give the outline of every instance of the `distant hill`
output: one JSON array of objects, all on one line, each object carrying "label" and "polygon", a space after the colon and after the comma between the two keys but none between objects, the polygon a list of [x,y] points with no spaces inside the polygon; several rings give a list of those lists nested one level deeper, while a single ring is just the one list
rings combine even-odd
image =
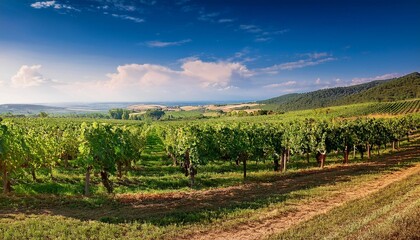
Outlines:
[{"label": "distant hill", "polygon": [[354,103],[368,102],[401,100],[420,97],[420,74],[416,72],[402,77],[386,80],[379,80],[353,86],[324,89],[306,93],[294,93],[281,96],[258,102],[259,103],[271,105],[272,108],[282,111],[287,111],[308,109],[317,108]]},{"label": "distant hill", "polygon": [[0,113],[24,114],[36,114],[40,112],[52,112],[64,110],[64,108],[58,107],[54,107],[41,105],[25,104],[3,104],[1,105],[0,106]]}]

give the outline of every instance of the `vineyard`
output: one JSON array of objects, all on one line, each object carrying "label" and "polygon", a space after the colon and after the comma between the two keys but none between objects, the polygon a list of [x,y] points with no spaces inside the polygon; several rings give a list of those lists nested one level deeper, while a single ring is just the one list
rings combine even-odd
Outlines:
[{"label": "vineyard", "polygon": [[372,112],[382,114],[404,114],[415,113],[420,112],[420,100],[415,100],[411,101],[405,101],[397,102],[381,103],[376,105],[372,111]]},{"label": "vineyard", "polygon": [[[90,209],[97,211],[99,222],[109,224],[127,222],[132,227],[133,221],[141,223],[141,238],[153,238],[158,231],[167,236],[179,231],[170,230],[181,221],[187,226],[220,220],[224,216],[238,215],[242,208],[258,208],[270,204],[279,204],[284,201],[275,197],[265,203],[252,197],[240,205],[227,201],[218,212],[212,208],[182,213],[174,210],[168,213],[160,210],[134,215],[136,211],[126,212],[127,204],[147,203],[154,204],[167,198],[191,199],[194,191],[215,191],[211,189],[235,188],[244,184],[268,184],[285,178],[294,181],[308,174],[335,174],[335,168],[357,164],[369,164],[382,156],[386,156],[410,145],[412,141],[418,141],[419,117],[416,113],[390,118],[353,117],[349,118],[338,116],[333,111],[343,113],[345,109],[333,109],[311,110],[314,118],[301,118],[296,115],[307,115],[305,111],[293,113],[295,117],[269,116],[226,118],[191,121],[177,121],[148,123],[136,121],[97,121],[88,119],[42,118],[4,118],[0,123],[0,167],[2,178],[2,190],[5,195],[1,196],[0,214],[10,214],[24,206],[55,206],[79,214],[81,220],[90,220]],[[389,107],[387,111],[418,108],[418,100]],[[108,206],[120,206],[123,212],[109,214]],[[330,117],[315,118],[322,111],[330,111]],[[3,228],[0,219],[0,237],[9,232]],[[87,210],[86,216],[70,206]],[[255,196],[266,196],[267,189]],[[364,167],[356,171],[368,171],[369,167]],[[387,167],[375,174],[384,174]],[[210,200],[205,206],[209,206],[214,203]],[[157,229],[149,229],[151,224]],[[309,183],[305,180],[304,188]],[[368,174],[366,178],[375,176]],[[273,194],[278,190],[270,190]]]},{"label": "vineyard", "polygon": [[420,0],[380,1],[270,0],[266,1],[128,0],[0,0],[0,240],[295,240],[341,239],[348,240],[420,240],[420,33]]},{"label": "vineyard", "polygon": [[336,115],[344,117],[360,116],[365,115],[395,115],[414,114],[420,112],[420,98],[415,100],[411,100],[392,102],[383,102],[360,104],[343,106],[341,107],[333,107],[329,109],[336,110]]},{"label": "vineyard", "polygon": [[418,128],[418,121],[412,117],[388,119],[324,120],[306,119],[302,121],[277,122],[269,123],[229,122],[187,123],[150,125],[126,125],[94,122],[80,123],[63,120],[50,121],[39,119],[24,119],[2,120],[1,125],[1,167],[3,178],[3,193],[11,192],[15,179],[23,179],[26,173],[32,177],[33,182],[37,182],[37,172],[47,171],[53,181],[56,168],[70,168],[84,174],[84,195],[90,195],[90,180],[92,174],[100,175],[101,183],[108,193],[113,193],[113,185],[110,176],[120,179],[134,168],[141,168],[142,153],[146,148],[146,140],[154,137],[156,141],[161,142],[166,154],[174,167],[179,166],[183,173],[190,178],[190,187],[194,186],[196,176],[200,167],[219,161],[243,167],[243,178],[247,178],[247,165],[248,161],[263,162],[272,162],[274,171],[286,171],[291,160],[291,156],[304,156],[308,165],[313,157],[320,167],[324,166],[328,153],[342,153],[344,163],[348,163],[351,152],[354,158],[357,152],[362,160],[366,156],[370,160],[372,149],[380,150],[390,145],[394,150],[399,147],[399,142],[405,139],[409,139],[409,135]]}]

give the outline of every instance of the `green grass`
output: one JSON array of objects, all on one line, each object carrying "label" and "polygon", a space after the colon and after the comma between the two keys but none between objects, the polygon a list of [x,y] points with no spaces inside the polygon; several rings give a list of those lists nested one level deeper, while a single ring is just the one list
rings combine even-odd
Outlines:
[{"label": "green grass", "polygon": [[419,239],[420,237],[420,202],[420,175],[416,174],[402,181],[392,184],[385,189],[367,198],[350,202],[341,207],[337,208],[326,214],[316,217],[281,234],[272,236],[270,239]]}]

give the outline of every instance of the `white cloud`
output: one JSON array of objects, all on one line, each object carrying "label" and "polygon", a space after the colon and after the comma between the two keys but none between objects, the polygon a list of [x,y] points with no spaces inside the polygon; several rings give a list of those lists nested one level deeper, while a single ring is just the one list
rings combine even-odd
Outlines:
[{"label": "white cloud", "polygon": [[250,33],[257,33],[262,32],[262,29],[259,27],[255,25],[240,25],[239,27],[240,29]]},{"label": "white cloud", "polygon": [[116,73],[107,74],[110,80],[105,82],[104,86],[112,88],[120,88],[126,86],[135,86],[143,88],[145,87],[158,86],[168,83],[171,75],[175,74],[175,71],[165,67],[159,65],[145,64],[129,64],[116,67],[118,68]]},{"label": "white cloud", "polygon": [[126,15],[112,14],[110,15],[116,18],[119,18],[124,20],[128,20],[138,23],[146,22],[144,21],[146,20],[139,18]]},{"label": "white cloud", "polygon": [[248,47],[246,47],[241,50],[237,52],[234,53],[233,56],[226,58],[225,61],[230,62],[238,62],[243,64],[257,60],[257,59],[261,57],[256,55],[250,56],[251,52],[251,49]]},{"label": "white cloud", "polygon": [[326,57],[330,57],[332,55],[326,52],[313,52],[311,53],[298,54],[298,56],[311,58],[312,59],[317,59]]},{"label": "white cloud", "polygon": [[55,5],[55,1],[46,1],[42,2],[36,2],[30,5],[32,7],[38,9],[51,7]]},{"label": "white cloud", "polygon": [[377,80],[382,80],[394,78],[402,76],[402,74],[396,73],[387,73],[389,74],[385,74],[373,77],[357,78],[353,78],[351,82],[351,85],[355,85],[364,83]]},{"label": "white cloud", "polygon": [[150,47],[162,47],[175,46],[179,46],[192,41],[191,39],[185,39],[183,40],[170,42],[170,41],[165,42],[163,41],[152,41],[146,42],[146,45]]},{"label": "white cloud", "polygon": [[320,83],[321,85],[321,79],[319,78],[317,78],[315,82],[315,84],[319,85]]},{"label": "white cloud", "polygon": [[104,5],[102,6],[98,6],[95,8],[100,9],[106,10],[110,8],[109,7],[108,5]]},{"label": "white cloud", "polygon": [[137,10],[138,9],[134,6],[130,5],[119,4],[116,4],[115,7],[119,10],[132,12]]},{"label": "white cloud", "polygon": [[248,77],[252,76],[252,72],[248,70],[245,66],[239,63],[227,62],[206,62],[196,59],[193,59],[184,61],[180,70],[174,70],[160,65],[146,64],[131,64],[119,66],[116,73],[108,74],[109,80],[103,83],[105,87],[113,88],[136,87],[140,89],[159,87],[178,87],[180,86],[208,88],[223,88],[228,87],[234,77]]},{"label": "white cloud", "polygon": [[280,87],[291,86],[297,84],[297,82],[295,81],[286,81],[288,82],[279,83],[271,84],[263,86],[263,88],[276,88]]},{"label": "white cloud", "polygon": [[266,42],[272,40],[277,35],[281,35],[286,33],[290,31],[289,29],[275,30],[270,30],[264,29],[259,26],[250,24],[241,24],[243,25],[239,25],[239,29],[245,32],[256,35],[254,41],[257,42]]},{"label": "white cloud", "polygon": [[284,29],[280,30],[271,32],[265,32],[262,34],[267,35],[273,35],[284,34],[290,31],[290,29]]},{"label": "white cloud", "polygon": [[62,4],[55,4],[54,7],[56,9],[63,9],[76,10],[76,9],[68,5]]},{"label": "white cloud", "polygon": [[25,88],[29,87],[40,86],[40,85],[52,82],[51,79],[45,78],[41,72],[40,74],[41,65],[35,65],[31,66],[23,65],[18,71],[11,79],[11,83],[13,87],[18,88]]},{"label": "white cloud", "polygon": [[226,91],[234,89],[238,89],[240,88],[232,85],[228,85],[230,86],[225,86],[227,87],[216,89],[219,91]]},{"label": "white cloud", "polygon": [[201,81],[201,85],[206,87],[209,86],[217,86],[226,87],[229,83],[231,79],[234,74],[245,77],[249,77],[254,74],[243,65],[239,63],[223,62],[203,62],[200,60],[194,60],[196,61],[185,62],[182,66],[183,71],[182,74],[183,75],[198,79]]},{"label": "white cloud", "polygon": [[309,58],[296,61],[290,62],[274,65],[270,67],[261,69],[262,72],[274,74],[278,73],[279,71],[286,70],[291,70],[305,67],[318,65],[323,63],[333,61],[337,59],[332,57],[328,57],[326,58],[318,58],[320,59]]},{"label": "white cloud", "polygon": [[179,69],[171,68],[162,65],[146,64],[129,64],[118,66],[115,72],[107,74],[107,80],[98,80],[73,83],[65,85],[58,85],[55,88],[64,93],[72,93],[72,98],[81,99],[85,101],[184,101],[214,99],[225,99],[229,96],[232,100],[234,94],[241,94],[241,90],[238,85],[248,80],[253,73],[242,64],[233,62],[207,62],[197,59],[192,58],[183,60]]},{"label": "white cloud", "polygon": [[79,10],[69,5],[56,3],[56,1],[42,1],[40,2],[36,2],[31,4],[30,6],[37,9],[48,8],[52,7],[55,9],[61,9],[74,10],[79,11]]}]

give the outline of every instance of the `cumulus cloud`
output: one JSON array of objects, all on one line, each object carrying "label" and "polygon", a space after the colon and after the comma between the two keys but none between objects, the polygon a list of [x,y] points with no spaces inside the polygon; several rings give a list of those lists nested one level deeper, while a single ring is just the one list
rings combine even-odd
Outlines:
[{"label": "cumulus cloud", "polygon": [[30,87],[39,86],[43,84],[50,83],[52,82],[52,80],[45,77],[44,77],[42,73],[40,73],[41,65],[35,65],[31,66],[23,65],[18,71],[11,79],[12,86],[18,88],[25,88]]},{"label": "cumulus cloud", "polygon": [[109,80],[104,83],[105,86],[112,88],[118,88],[131,87],[135,86],[141,89],[157,87],[172,87],[183,86],[207,88],[209,87],[220,88],[227,88],[234,77],[248,77],[252,76],[252,72],[243,65],[239,63],[223,62],[206,62],[196,59],[192,59],[184,62],[181,67],[181,70],[175,70],[160,65],[146,64],[131,64],[119,66],[116,73],[108,74]]},{"label": "cumulus cloud", "polygon": [[173,46],[179,46],[188,43],[192,41],[191,39],[183,39],[185,40],[175,41],[152,41],[146,42],[146,45],[150,47],[157,47],[159,48]]},{"label": "cumulus cloud", "polygon": [[109,81],[106,81],[104,85],[111,88],[119,88],[127,86],[135,86],[139,88],[145,88],[155,86],[160,86],[166,84],[169,80],[176,72],[168,68],[159,65],[145,64],[128,64],[117,67],[117,72],[108,74],[106,75],[109,77]]},{"label": "cumulus cloud", "polygon": [[351,85],[355,85],[364,83],[377,80],[382,80],[394,78],[402,76],[402,74],[396,73],[387,73],[389,74],[385,74],[373,77],[357,78],[353,78],[351,82]]},{"label": "cumulus cloud", "polygon": [[211,99],[221,99],[241,94],[241,83],[248,81],[253,73],[240,63],[232,62],[208,62],[195,58],[184,59],[180,64],[179,68],[168,67],[155,64],[128,64],[117,66],[116,71],[106,75],[107,79],[74,82],[55,86],[60,92],[72,94],[72,98],[82,99],[86,101],[181,101]]},{"label": "cumulus cloud", "polygon": [[200,60],[194,60],[196,61],[185,62],[182,66],[182,75],[201,80],[201,85],[206,87],[209,86],[217,86],[226,87],[234,74],[244,77],[249,77],[253,75],[251,71],[247,69],[247,67],[239,63],[221,62],[203,62]]}]

